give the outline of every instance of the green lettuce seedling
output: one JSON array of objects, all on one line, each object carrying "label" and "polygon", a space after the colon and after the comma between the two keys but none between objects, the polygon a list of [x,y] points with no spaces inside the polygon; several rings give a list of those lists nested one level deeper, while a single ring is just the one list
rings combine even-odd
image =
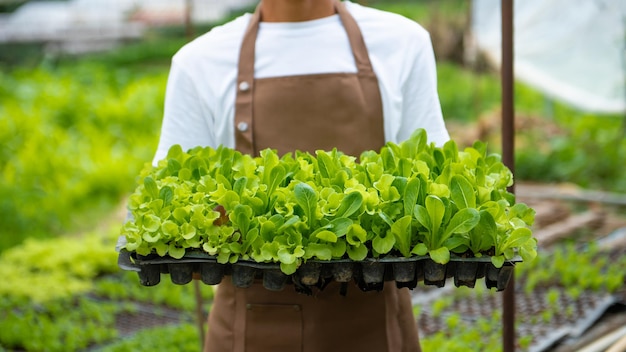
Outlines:
[{"label": "green lettuce seedling", "polygon": [[496,154],[487,154],[485,143],[478,142],[460,152],[453,140],[440,147],[428,142],[426,132],[420,129],[402,143],[387,143],[378,151],[364,151],[358,159],[334,149],[329,151],[318,150],[314,154],[298,151],[280,156],[272,149],[262,150],[256,158],[222,146],[217,148],[197,147],[184,152],[180,146],[173,146],[165,159],[158,162],[157,166],[143,171],[135,192],[128,198],[132,218],[121,229],[127,241],[125,248],[140,255],[155,254],[180,258],[190,251],[202,251],[217,258],[219,263],[234,263],[240,260],[279,263],[284,273],[291,274],[306,260],[317,260],[381,258],[387,256],[429,256],[437,263],[446,264],[453,254],[475,256],[491,255],[492,263],[498,267],[519,254],[525,261],[536,257],[536,242],[529,228],[534,220],[534,211],[523,203],[515,204],[515,196],[506,190],[513,182],[512,175]]}]

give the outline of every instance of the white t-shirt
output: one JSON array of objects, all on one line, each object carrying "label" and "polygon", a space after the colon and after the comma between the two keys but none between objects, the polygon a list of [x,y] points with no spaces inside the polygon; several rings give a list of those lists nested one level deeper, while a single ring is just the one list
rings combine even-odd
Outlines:
[{"label": "white t-shirt", "polygon": [[[237,64],[241,41],[252,14],[245,14],[228,23],[215,28],[181,48],[173,58],[166,91],[164,116],[159,144],[153,163],[165,157],[169,148],[175,144],[180,144],[184,150],[198,146],[220,146],[235,147],[234,105],[236,94]],[[425,128],[430,141],[442,146],[449,138],[443,119],[437,91],[436,66],[430,37],[426,30],[417,23],[399,15],[370,8],[346,1],[345,5],[361,29],[379,85],[382,100],[386,141],[399,142],[408,138],[416,128]],[[346,33],[337,14],[326,18],[302,22],[277,23],[261,22],[256,43],[255,78],[322,73],[357,72],[355,62]]]}]

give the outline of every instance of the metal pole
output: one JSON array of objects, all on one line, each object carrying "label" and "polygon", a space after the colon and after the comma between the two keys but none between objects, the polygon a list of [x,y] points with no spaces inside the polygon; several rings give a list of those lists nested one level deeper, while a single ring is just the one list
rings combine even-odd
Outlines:
[{"label": "metal pole", "polygon": [[[622,19],[622,51],[621,49],[622,55],[622,83],[624,86],[624,103],[626,103],[626,15]],[[626,109],[622,118],[622,132],[618,134],[618,144],[626,135]]]},{"label": "metal pole", "polygon": [[191,41],[195,35],[192,20],[192,12],[193,7],[192,0],[185,0],[184,19],[185,30],[186,36],[188,41]]},{"label": "metal pole", "polygon": [[204,325],[205,318],[203,310],[203,302],[200,285],[199,280],[193,280],[194,286],[194,290],[196,301],[196,317],[201,349],[200,350],[202,351],[204,347],[205,336],[205,332]]},{"label": "metal pole", "polygon": [[[513,10],[514,0],[501,0],[502,42],[501,62],[502,116],[502,150],[503,162],[514,174],[514,134],[515,130],[514,121],[514,74],[513,69],[514,53],[513,26]],[[503,312],[502,321],[503,319],[503,352],[515,352],[515,278],[513,270],[508,286],[504,291],[502,296]],[[508,191],[515,193],[514,185]]]}]

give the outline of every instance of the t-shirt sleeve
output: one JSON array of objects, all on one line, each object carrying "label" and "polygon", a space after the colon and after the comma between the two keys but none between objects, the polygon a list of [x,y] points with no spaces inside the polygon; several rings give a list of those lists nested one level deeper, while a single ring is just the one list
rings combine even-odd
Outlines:
[{"label": "t-shirt sleeve", "polygon": [[450,139],[443,117],[437,89],[437,79],[435,58],[430,36],[425,31],[417,39],[416,51],[407,64],[411,66],[403,88],[403,108],[399,131],[398,141],[407,140],[416,129],[423,128],[427,131],[429,142],[433,142],[440,146]]},{"label": "t-shirt sleeve", "polygon": [[214,138],[209,123],[211,119],[210,112],[204,107],[193,80],[192,76],[179,66],[174,59],[171,67],[167,83],[163,118],[160,137],[157,150],[153,160],[154,166],[160,160],[166,157],[168,151],[171,146],[178,144],[185,150],[198,146],[214,146]]}]

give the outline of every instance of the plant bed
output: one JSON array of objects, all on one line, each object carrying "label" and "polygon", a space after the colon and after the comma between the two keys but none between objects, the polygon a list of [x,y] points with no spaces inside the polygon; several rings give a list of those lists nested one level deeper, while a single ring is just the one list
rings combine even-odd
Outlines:
[{"label": "plant bed", "polygon": [[355,280],[363,290],[380,290],[384,280],[395,281],[398,287],[414,288],[418,282],[443,287],[447,279],[454,278],[455,284],[472,287],[477,277],[485,277],[487,284],[500,290],[509,276],[510,263],[533,259],[536,255],[536,242],[530,230],[534,217],[534,210],[523,203],[516,203],[514,195],[506,190],[513,182],[511,172],[501,162],[499,156],[487,153],[485,144],[478,142],[472,147],[459,150],[453,140],[440,147],[428,143],[425,132],[418,129],[411,138],[400,144],[388,143],[379,151],[366,151],[358,158],[336,151],[316,151],[315,155],[298,151],[279,157],[275,150],[265,149],[256,157],[242,154],[230,148],[195,148],[185,152],[178,146],[173,146],[164,160],[141,173],[136,191],[129,198],[130,218],[123,227],[120,248],[132,254],[134,270],[139,271],[143,285],[157,285],[160,279],[159,273],[169,273],[174,283],[187,284],[195,274],[208,284],[217,284],[226,275],[232,275],[236,287],[248,287],[257,278],[270,290],[283,290],[290,282],[305,290],[332,281],[345,282]]}]

